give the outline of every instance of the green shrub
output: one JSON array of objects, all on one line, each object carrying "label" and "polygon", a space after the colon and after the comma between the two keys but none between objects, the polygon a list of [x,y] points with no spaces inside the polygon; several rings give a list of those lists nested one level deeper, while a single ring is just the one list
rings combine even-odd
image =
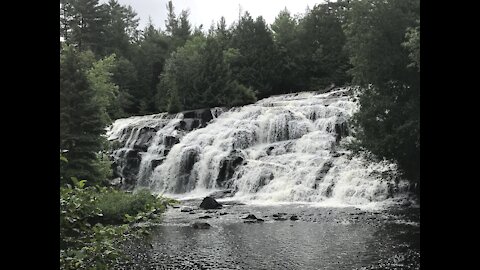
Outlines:
[{"label": "green shrub", "polygon": [[100,193],[95,202],[95,206],[101,210],[103,215],[102,218],[103,223],[112,224],[116,224],[123,223],[125,219],[125,215],[135,216],[141,212],[149,211],[151,206],[155,205],[157,199],[147,190],[142,190],[135,193],[128,193],[111,189],[109,192]]},{"label": "green shrub", "polygon": [[158,219],[160,215],[173,200],[152,196],[147,189],[132,194],[105,187],[86,187],[85,180],[80,181],[76,178],[72,178],[73,187],[69,185],[60,188],[60,269],[112,269],[118,261],[127,259],[120,247],[122,242],[130,238],[138,236],[143,233],[149,233],[146,229],[128,225],[136,222],[154,220]]}]

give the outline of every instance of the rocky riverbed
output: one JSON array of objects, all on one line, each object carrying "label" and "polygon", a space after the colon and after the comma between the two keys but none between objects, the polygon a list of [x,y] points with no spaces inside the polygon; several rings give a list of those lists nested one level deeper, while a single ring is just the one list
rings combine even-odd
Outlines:
[{"label": "rocky riverbed", "polygon": [[226,199],[217,200],[224,206],[219,209],[200,209],[201,199],[185,200],[179,205],[168,209],[161,223],[153,225],[152,234],[145,239],[130,243],[127,249],[133,259],[130,264],[119,266],[120,269],[306,269],[419,269],[420,259],[420,212],[418,206],[412,205],[372,209],[362,209],[354,207],[321,207],[310,204],[287,204],[267,205],[243,203]]}]

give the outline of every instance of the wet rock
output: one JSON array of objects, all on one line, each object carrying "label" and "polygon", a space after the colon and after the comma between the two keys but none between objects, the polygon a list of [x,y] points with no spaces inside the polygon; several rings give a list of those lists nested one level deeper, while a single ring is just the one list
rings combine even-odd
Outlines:
[{"label": "wet rock", "polygon": [[200,219],[208,219],[213,217],[207,215],[206,216],[202,216],[198,218]]},{"label": "wet rock", "polygon": [[196,222],[192,224],[192,227],[195,229],[208,229],[212,226],[208,223],[204,222]]},{"label": "wet rock", "polygon": [[273,219],[276,221],[283,221],[288,220],[286,218],[282,217],[278,217]]},{"label": "wet rock", "polygon": [[254,219],[249,219],[244,221],[244,223],[255,223],[264,222],[264,219],[256,218]]},{"label": "wet rock", "polygon": [[223,198],[227,197],[231,197],[235,194],[233,194],[233,190],[229,189],[227,190],[223,190],[215,192],[209,195],[209,197],[211,197],[215,199]]},{"label": "wet rock", "polygon": [[154,169],[161,164],[162,164],[165,159],[166,158],[161,158],[159,159],[152,159],[151,163],[152,169]]},{"label": "wet rock", "polygon": [[180,167],[180,172],[182,173],[189,174],[193,168],[194,164],[198,161],[198,151],[199,150],[191,148],[193,149],[188,149],[183,152],[182,153],[182,157]]},{"label": "wet rock", "polygon": [[215,200],[214,198],[210,197],[206,196],[208,197],[205,197],[200,205],[200,208],[205,209],[218,209],[222,208],[222,205]]},{"label": "wet rock", "polygon": [[255,215],[251,214],[247,215],[249,216],[242,218],[245,219],[257,219]]},{"label": "wet rock", "polygon": [[411,206],[411,202],[409,201],[405,201],[400,205],[403,207],[407,207]]},{"label": "wet rock", "polygon": [[164,139],[164,144],[167,148],[171,148],[171,147],[179,142],[179,138],[172,136],[165,136]]},{"label": "wet rock", "polygon": [[290,220],[291,220],[295,221],[299,219],[296,215],[292,215],[290,218]]},{"label": "wet rock", "polygon": [[[226,158],[222,160],[220,164],[220,168],[216,181],[218,186],[221,187],[226,187],[230,186],[230,184],[229,180],[232,178],[236,168],[240,165],[241,165],[244,160],[244,156],[241,152],[237,150],[233,150]],[[229,193],[233,195],[233,192]]]},{"label": "wet rock", "polygon": [[184,120],[182,120],[183,124],[180,128],[184,130],[190,131],[196,128],[198,128],[206,126],[209,121],[213,119],[213,117],[212,113],[210,109],[198,109],[196,110],[186,111],[182,112]]},{"label": "wet rock", "polygon": [[333,163],[330,159],[323,164],[321,168],[317,173],[314,184],[313,188],[316,189],[317,189],[320,182],[322,182],[322,181],[329,171],[333,165]]},{"label": "wet rock", "polygon": [[219,213],[219,215],[224,215],[229,214],[225,212],[221,212],[223,213]]},{"label": "wet rock", "polygon": [[349,133],[348,126],[346,122],[342,122],[340,123],[336,123],[335,125],[335,129],[336,143],[339,143],[341,139],[349,135]]},{"label": "wet rock", "polygon": [[152,127],[142,127],[139,131],[138,138],[135,142],[132,148],[141,152],[146,152],[157,131],[157,129]]}]

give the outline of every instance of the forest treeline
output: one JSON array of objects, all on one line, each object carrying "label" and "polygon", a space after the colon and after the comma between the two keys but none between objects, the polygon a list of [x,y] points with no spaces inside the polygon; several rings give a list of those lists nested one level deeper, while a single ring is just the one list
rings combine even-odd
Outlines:
[{"label": "forest treeline", "polygon": [[339,0],[335,2],[326,1],[306,10],[304,14],[294,15],[285,9],[279,13],[272,24],[268,25],[262,16],[254,18],[247,12],[240,14],[239,20],[227,25],[224,17],[207,28],[191,25],[188,11],[176,12],[171,0],[166,6],[167,19],[164,26],[154,26],[150,21],[144,29],[139,29],[139,20],[134,10],[113,0],[103,4],[96,0],[60,0],[60,148],[67,151],[68,166],[61,168],[66,180],[71,176],[99,181],[108,178],[108,163],[100,153],[105,147],[104,128],[117,118],[163,112],[175,113],[182,110],[218,106],[237,106],[247,104],[271,95],[302,91],[321,90],[333,84],[339,86],[352,84],[361,86],[360,109],[354,119],[358,147],[370,150],[375,156],[397,161],[405,176],[413,181],[419,180],[420,37],[420,0]]}]

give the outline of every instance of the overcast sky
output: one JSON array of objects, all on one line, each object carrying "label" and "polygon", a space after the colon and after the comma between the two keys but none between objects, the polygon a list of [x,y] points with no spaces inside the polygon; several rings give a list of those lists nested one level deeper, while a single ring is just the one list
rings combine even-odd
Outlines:
[{"label": "overcast sky", "polygon": [[[207,30],[213,22],[217,23],[222,15],[226,18],[227,25],[231,25],[234,21],[238,19],[240,5],[242,9],[242,13],[248,11],[254,19],[258,16],[263,16],[267,23],[271,24],[280,11],[286,7],[292,15],[302,13],[303,15],[308,5],[311,9],[315,4],[325,2],[322,0],[172,0],[175,11],[177,15],[183,10],[189,9],[189,20],[193,27],[203,24],[203,29]],[[150,16],[155,27],[165,29],[166,9],[167,0],[117,0],[121,5],[130,5],[137,13],[140,20],[139,25],[142,30],[146,25]],[[99,3],[105,3],[109,0],[100,0]]]}]

